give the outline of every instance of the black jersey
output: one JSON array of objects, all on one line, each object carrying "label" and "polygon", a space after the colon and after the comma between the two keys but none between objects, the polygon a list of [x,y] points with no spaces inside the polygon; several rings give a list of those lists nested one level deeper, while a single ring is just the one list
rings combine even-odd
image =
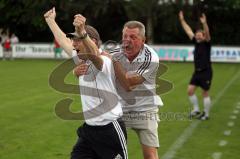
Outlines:
[{"label": "black jersey", "polygon": [[192,41],[195,45],[194,52],[193,50],[194,58],[195,71],[201,71],[206,69],[210,69],[211,67],[211,43],[206,41],[198,43],[195,38],[195,36]]}]

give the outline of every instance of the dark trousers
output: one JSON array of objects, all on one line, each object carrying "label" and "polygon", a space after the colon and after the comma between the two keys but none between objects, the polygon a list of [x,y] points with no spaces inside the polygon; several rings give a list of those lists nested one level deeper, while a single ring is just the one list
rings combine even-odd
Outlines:
[{"label": "dark trousers", "polygon": [[127,137],[125,125],[124,125],[123,121],[117,120],[103,126],[92,126],[88,125],[85,123],[80,127],[78,128],[77,133],[79,137],[77,141],[77,142],[73,148],[71,155],[71,159],[127,159],[127,152],[126,141]]}]

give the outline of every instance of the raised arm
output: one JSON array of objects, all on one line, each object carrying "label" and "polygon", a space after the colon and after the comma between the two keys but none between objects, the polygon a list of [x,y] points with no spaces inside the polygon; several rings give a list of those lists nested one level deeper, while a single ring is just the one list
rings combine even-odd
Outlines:
[{"label": "raised arm", "polygon": [[79,14],[78,14],[74,16],[74,20],[73,24],[75,27],[75,29],[79,36],[82,40],[83,43],[85,47],[87,52],[83,54],[85,54],[84,56],[81,52],[78,56],[83,59],[83,58],[91,60],[97,69],[102,70],[103,61],[101,57],[100,58],[100,53],[98,48],[96,44],[94,42],[88,35],[86,31],[85,22],[86,22],[86,18]]},{"label": "raised arm", "polygon": [[200,22],[202,23],[205,35],[206,41],[210,41],[211,39],[211,38],[208,25],[207,23],[207,19],[205,14],[203,13],[201,17],[200,18]]},{"label": "raised arm", "polygon": [[56,14],[55,7],[52,8],[52,9],[48,11],[44,14],[44,19],[45,17],[46,22],[51,30],[55,38],[58,42],[59,44],[65,51],[69,56],[72,56],[72,50],[75,48],[73,48],[71,40],[67,38],[65,33],[62,31],[58,25],[55,20],[56,16]]},{"label": "raised arm", "polygon": [[74,16],[74,20],[73,24],[75,27],[75,29],[79,36],[82,37],[84,46],[85,46],[88,51],[90,51],[89,53],[96,55],[100,55],[100,54],[99,50],[97,46],[89,36],[86,36],[87,34],[85,27],[86,18],[79,14],[78,14]]},{"label": "raised arm", "polygon": [[137,73],[133,72],[127,72],[119,61],[119,59],[117,59],[121,57],[114,57],[111,59],[113,60],[113,64],[115,72],[115,75],[121,85],[126,91],[130,91],[134,89],[137,85],[142,84],[145,80],[142,76]]},{"label": "raised arm", "polygon": [[179,18],[181,25],[185,32],[188,36],[190,40],[192,40],[194,36],[194,34],[191,28],[186,22],[184,18],[183,11],[180,11],[179,14]]}]

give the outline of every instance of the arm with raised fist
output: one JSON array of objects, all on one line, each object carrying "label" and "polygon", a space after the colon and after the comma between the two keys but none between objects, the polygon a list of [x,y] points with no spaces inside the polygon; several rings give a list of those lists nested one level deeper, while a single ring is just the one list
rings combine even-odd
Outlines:
[{"label": "arm with raised fist", "polygon": [[187,23],[184,18],[184,16],[183,11],[180,11],[179,14],[179,18],[181,25],[185,32],[188,36],[190,40],[192,40],[194,36],[194,34],[191,28]]},{"label": "arm with raised fist", "polygon": [[58,42],[59,44],[65,51],[69,56],[72,56],[72,50],[74,49],[72,45],[72,43],[70,39],[66,37],[66,34],[62,31],[58,25],[55,20],[56,16],[55,6],[54,8],[53,6],[53,8],[46,12],[44,15],[45,20],[53,34],[55,38]]},{"label": "arm with raised fist", "polygon": [[85,48],[87,52],[84,54],[78,54],[78,57],[84,60],[86,60],[88,59],[93,62],[93,63],[98,70],[102,70],[103,61],[101,57],[100,58],[100,53],[98,48],[96,44],[94,42],[88,35],[87,30],[86,32],[85,26],[86,18],[80,14],[78,14],[74,16],[73,26],[74,24],[75,28],[75,31],[78,33],[79,37],[80,38],[81,38]]},{"label": "arm with raised fist", "polygon": [[208,27],[206,15],[205,16],[204,12],[200,18],[200,22],[202,23],[204,32],[205,34],[206,41],[210,41],[211,39],[210,32],[209,31],[209,27]]}]

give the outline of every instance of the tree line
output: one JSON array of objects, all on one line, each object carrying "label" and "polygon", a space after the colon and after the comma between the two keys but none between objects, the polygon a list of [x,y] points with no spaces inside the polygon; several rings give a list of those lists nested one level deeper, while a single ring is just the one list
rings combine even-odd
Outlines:
[{"label": "tree line", "polygon": [[216,45],[240,45],[240,33],[238,29],[240,25],[240,0],[204,0],[194,0],[191,5],[189,0],[61,0],[0,0],[0,27],[6,30],[8,29],[18,35],[21,42],[48,42],[53,41],[53,37],[44,20],[43,14],[52,7],[55,6],[57,13],[56,21],[63,30],[65,32],[72,32],[74,29],[72,23],[74,14],[81,13],[87,18],[87,23],[94,26],[99,32],[103,42],[109,40],[120,41],[122,28],[125,22],[129,20],[138,20],[144,23],[146,27],[148,43],[159,44],[190,44],[189,40],[182,29],[178,19],[178,14],[179,10],[183,10],[187,21],[194,29],[199,26],[199,15],[204,12],[206,14],[212,38],[212,43]]}]

